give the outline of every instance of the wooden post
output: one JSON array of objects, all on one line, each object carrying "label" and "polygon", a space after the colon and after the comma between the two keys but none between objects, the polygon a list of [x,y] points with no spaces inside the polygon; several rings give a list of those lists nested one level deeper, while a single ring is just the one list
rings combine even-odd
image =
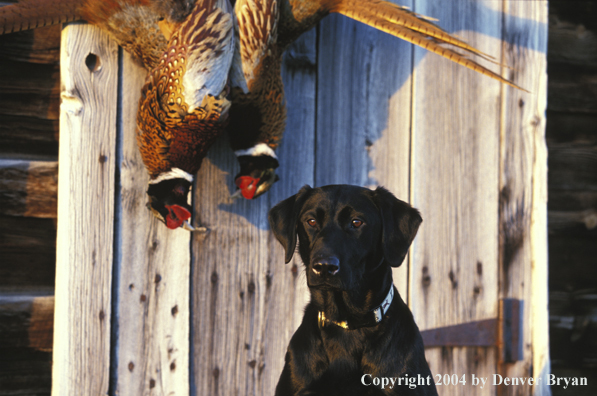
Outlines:
[{"label": "wooden post", "polygon": [[59,169],[56,288],[52,395],[56,396],[71,395],[106,395],[109,387],[111,292],[113,257],[114,203],[115,181],[118,48],[99,29],[90,26],[74,24],[64,27],[61,46],[61,96]]},{"label": "wooden post", "polygon": [[[63,98],[61,124],[59,207],[55,346],[53,394],[107,394],[109,387],[118,394],[142,394],[149,393],[189,395],[189,304],[190,234],[183,230],[170,231],[155,219],[145,207],[148,176],[136,145],[136,118],[137,106],[146,71],[135,65],[128,54],[124,54],[120,73],[122,89],[118,92],[118,47],[92,26],[71,24],[65,31],[63,38]],[[120,150],[117,150],[117,129],[120,130]],[[120,179],[116,177],[115,166],[119,168]],[[117,105],[121,110],[117,120]],[[111,316],[111,306],[117,310]]]},{"label": "wooden post", "polygon": [[146,192],[149,178],[136,143],[136,118],[139,99],[147,71],[134,63],[130,55],[124,52],[122,64],[121,114],[120,121],[122,154],[119,158],[120,182],[117,245],[116,270],[114,283],[116,312],[114,325],[118,329],[114,340],[115,392],[121,395],[134,395],[151,394],[184,396],[189,394],[189,319],[190,233],[184,230],[169,230],[153,216],[146,207],[147,197]]}]

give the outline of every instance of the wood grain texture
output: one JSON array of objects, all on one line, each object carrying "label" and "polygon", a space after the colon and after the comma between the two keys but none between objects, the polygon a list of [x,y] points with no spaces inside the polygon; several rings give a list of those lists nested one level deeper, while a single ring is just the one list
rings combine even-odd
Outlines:
[{"label": "wood grain texture", "polygon": [[[594,80],[597,73],[597,27],[595,13],[597,4],[591,1],[577,1],[573,5],[560,1],[549,1],[549,36],[548,45],[549,95],[546,130],[548,150],[549,188],[548,218],[549,252],[549,335],[551,368],[555,375],[586,376],[588,366],[593,368],[597,352],[595,316],[597,301],[594,295],[597,282],[597,267],[594,262],[597,255],[597,214],[597,181],[594,173],[597,142]],[[596,394],[590,383],[584,388],[577,393]],[[553,395],[560,395],[567,390],[552,386]],[[588,111],[583,114],[578,111],[583,109]]]},{"label": "wood grain texture", "polygon": [[45,219],[24,217],[0,216],[0,290],[21,290],[25,288],[33,289],[54,288],[55,278],[56,244],[56,225],[54,219]]},{"label": "wood grain texture", "polygon": [[295,256],[291,263],[285,266],[283,249],[268,230],[267,210],[279,201],[295,193],[306,183],[313,184],[315,108],[315,31],[313,30],[292,46],[285,59],[283,75],[288,101],[288,123],[284,140],[276,152],[281,161],[278,170],[280,181],[274,185],[268,194],[254,201],[240,200],[232,202],[227,198],[234,190],[233,178],[238,167],[232,151],[228,148],[225,139],[220,139],[212,149],[199,172],[195,192],[195,207],[198,223],[209,228],[207,235],[196,235],[193,239],[192,296],[193,395],[269,395],[273,393],[283,366],[286,349],[291,336],[300,323],[307,296],[305,279],[299,257]]},{"label": "wood grain texture", "polygon": [[50,396],[52,364],[52,353],[39,351],[27,348],[7,348],[0,353],[0,396],[28,395],[29,396]]},{"label": "wood grain texture", "polygon": [[525,376],[544,377],[532,390],[528,385],[517,389],[510,387],[499,387],[499,394],[508,395],[523,394],[550,394],[545,378],[549,370],[547,299],[547,153],[545,139],[545,119],[547,79],[546,71],[547,35],[547,2],[527,2],[505,1],[503,62],[514,69],[507,72],[518,84],[527,88],[532,94],[516,91],[503,87],[500,145],[500,298],[517,298],[525,301],[523,336],[523,359],[515,363],[500,363],[499,372],[505,376]]},{"label": "wood grain texture", "polygon": [[[401,40],[340,15],[331,15],[320,24],[318,66],[316,160],[315,186],[331,184],[353,184],[372,188],[384,186],[402,200],[409,202],[411,100],[412,88],[411,70],[412,66],[412,46]],[[393,271],[394,281],[403,299],[408,300],[408,258],[403,265]],[[401,5],[412,6],[411,2],[394,2]]]},{"label": "wood grain texture", "polygon": [[552,64],[562,64],[583,66],[583,68],[590,67],[597,67],[597,32],[588,29],[581,23],[573,23],[560,19],[555,15],[550,20],[548,46],[549,44],[548,61]]},{"label": "wood grain texture", "polygon": [[[597,253],[597,229],[589,231],[583,226],[572,229],[568,229],[563,232],[550,235],[551,239],[549,245],[549,258],[550,262],[549,269],[549,283],[550,291],[567,291],[565,292],[576,291],[581,292],[594,289],[597,279],[597,266],[593,265],[587,266],[587,263],[594,264]],[[575,312],[571,305],[570,310],[571,314]]]},{"label": "wood grain texture", "polygon": [[61,133],[59,158],[58,217],[56,275],[56,296],[52,394],[56,396],[79,394],[102,395],[107,394],[109,382],[111,297],[111,282],[113,259],[116,117],[118,62],[117,46],[95,27],[73,23],[64,28],[61,46],[61,70],[62,98],[60,124]]},{"label": "wood grain texture", "polygon": [[2,293],[0,296],[0,352],[4,351],[8,348],[29,348],[40,351],[49,352],[52,350],[52,345],[54,310],[54,296],[24,293]]},{"label": "wood grain texture", "polygon": [[580,145],[562,144],[550,145],[550,152],[549,163],[551,171],[550,174],[550,180],[555,188],[560,190],[577,191],[597,191],[597,164],[597,145],[584,144]]},{"label": "wood grain texture", "polygon": [[566,65],[562,66],[554,65],[549,70],[549,88],[550,95],[549,106],[549,110],[559,112],[568,112],[593,115],[597,114],[597,70],[594,68],[586,68]]},{"label": "wood grain texture", "polygon": [[569,292],[550,289],[550,354],[555,373],[556,367],[561,369],[570,368],[577,370],[594,368],[594,360],[597,355],[597,309],[594,303],[597,296],[594,289],[586,289]]},{"label": "wood grain texture", "polygon": [[59,63],[60,55],[60,47],[61,25],[54,25],[36,29],[9,34],[0,36],[0,51],[3,55],[3,58],[13,61],[32,63],[53,64],[55,65]]},{"label": "wood grain texture", "polygon": [[57,202],[58,162],[52,161],[0,160],[0,214],[19,216],[46,218],[56,218]]},{"label": "wood grain texture", "polygon": [[[545,231],[545,154],[543,140],[544,69],[542,1],[502,8],[502,3],[459,0],[447,6],[439,0],[411,2],[417,12],[439,18],[441,25],[486,52],[499,55],[502,37],[508,41],[502,61],[516,65],[516,82],[535,92],[520,105],[520,92],[505,89],[496,82],[367,27],[338,16],[331,17],[292,46],[284,60],[284,76],[289,112],[286,136],[278,151],[280,180],[268,194],[254,201],[230,201],[237,162],[224,137],[212,148],[198,175],[194,192],[195,225],[207,226],[208,233],[190,235],[181,230],[170,231],[153,219],[144,207],[147,175],[134,143],[134,117],[143,73],[124,56],[121,101],[116,100],[116,47],[90,27],[71,25],[65,30],[61,153],[55,355],[53,394],[107,394],[112,374],[112,393],[158,395],[272,395],[280,373],[288,341],[300,322],[308,295],[302,264],[298,256],[284,266],[282,249],[268,230],[267,212],[275,203],[297,192],[303,184],[349,183],[373,187],[383,185],[421,210],[424,220],[409,261],[395,272],[396,282],[422,329],[496,318],[498,296],[524,296],[539,285],[525,320],[526,361],[504,368],[509,373],[528,373],[531,358],[535,367],[546,367],[546,320],[544,279],[546,264],[542,242]],[[498,371],[496,349],[455,347],[426,350],[433,374],[490,376]],[[496,387],[442,387],[441,394],[496,395]],[[121,159],[115,149],[117,124],[122,128]],[[522,228],[524,255],[515,243],[518,227]],[[116,103],[121,103],[121,121],[116,118]],[[89,52],[98,56],[99,62],[86,58]]]},{"label": "wood grain texture", "polygon": [[57,25],[38,29],[0,36],[0,46],[2,78],[0,82],[0,155],[14,158],[18,156],[29,159],[42,155],[53,160],[57,160],[58,148],[58,122],[60,81],[59,68],[61,27]]},{"label": "wood grain texture", "polygon": [[115,300],[116,312],[114,325],[118,330],[113,348],[117,351],[114,363],[116,367],[115,392],[121,395],[189,395],[189,336],[190,232],[180,229],[171,231],[156,219],[146,207],[147,198],[146,191],[149,178],[136,143],[136,118],[138,103],[146,71],[135,64],[128,54],[124,52],[122,65],[121,134],[122,155],[119,159],[120,178],[118,239],[117,246],[118,253],[115,277]]},{"label": "wood grain texture", "polygon": [[[498,194],[500,94],[500,84],[416,47],[414,60],[413,139],[411,178],[412,182],[412,202],[421,212],[425,220],[415,241],[411,281],[411,306],[416,320],[421,330],[498,317],[497,255],[498,251]],[[485,53],[499,54],[502,16],[499,2],[478,2],[459,0],[450,3],[449,7],[442,1],[416,2],[414,12],[438,18],[442,27]],[[495,348],[476,348],[454,347],[426,349],[426,354],[433,374],[451,374],[488,377],[496,373],[497,354]],[[475,387],[468,381],[466,385],[442,386],[439,390],[442,395],[492,395],[496,390],[492,387]]]},{"label": "wood grain texture", "polygon": [[29,160],[37,159],[55,161],[58,157],[58,136],[59,124],[58,120],[37,119],[21,116],[0,115],[0,154],[5,158],[19,158]]},{"label": "wood grain texture", "polygon": [[59,116],[59,66],[54,64],[36,64],[10,61],[2,59],[0,63],[0,68],[3,72],[3,78],[0,82],[0,88],[4,93],[0,99],[0,114],[14,116],[24,116],[36,118],[57,120]]}]

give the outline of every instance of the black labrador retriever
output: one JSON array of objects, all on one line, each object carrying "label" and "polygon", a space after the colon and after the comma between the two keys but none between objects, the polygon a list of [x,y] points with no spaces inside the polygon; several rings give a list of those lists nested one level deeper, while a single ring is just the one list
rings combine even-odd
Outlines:
[{"label": "black labrador retriever", "polygon": [[302,323],[291,339],[286,355],[284,368],[276,389],[276,395],[438,395],[425,357],[422,339],[411,313],[393,285],[391,268],[401,265],[422,221],[419,212],[381,187],[373,191],[362,187],[343,185],[331,185],[319,188],[304,187],[295,195],[277,204],[269,213],[270,226],[276,238],[284,247],[286,264],[293,258],[298,234],[298,250],[306,268],[306,277],[312,300],[306,307]]}]

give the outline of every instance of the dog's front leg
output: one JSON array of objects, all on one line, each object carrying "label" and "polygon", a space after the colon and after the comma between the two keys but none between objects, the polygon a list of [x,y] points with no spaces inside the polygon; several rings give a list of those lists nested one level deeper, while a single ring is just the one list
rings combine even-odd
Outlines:
[{"label": "dog's front leg", "polygon": [[283,396],[302,395],[308,388],[326,369],[328,365],[328,361],[322,341],[317,332],[317,325],[316,321],[311,321],[309,315],[305,315],[302,323],[293,336],[289,344],[285,359],[285,365],[276,388],[275,396]]}]

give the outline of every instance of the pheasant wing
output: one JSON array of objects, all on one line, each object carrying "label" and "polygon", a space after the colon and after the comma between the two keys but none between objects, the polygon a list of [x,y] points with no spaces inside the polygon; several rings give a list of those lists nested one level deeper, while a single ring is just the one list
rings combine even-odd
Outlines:
[{"label": "pheasant wing", "polygon": [[272,48],[277,41],[278,19],[278,0],[237,0],[234,8],[235,22],[235,33],[237,40],[235,53],[231,73],[232,86],[241,88],[246,93],[251,91],[253,83],[259,77],[260,67],[265,57],[270,56]]},{"label": "pheasant wing", "polygon": [[143,88],[137,117],[138,131],[137,136],[138,144],[148,171],[153,177],[174,167],[193,173],[199,168],[203,156],[215,138],[223,129],[223,123],[230,105],[226,98],[227,86],[227,75],[232,60],[233,46],[232,18],[228,6],[228,0],[198,0],[192,13],[181,23],[173,34],[157,66],[149,74]]}]

